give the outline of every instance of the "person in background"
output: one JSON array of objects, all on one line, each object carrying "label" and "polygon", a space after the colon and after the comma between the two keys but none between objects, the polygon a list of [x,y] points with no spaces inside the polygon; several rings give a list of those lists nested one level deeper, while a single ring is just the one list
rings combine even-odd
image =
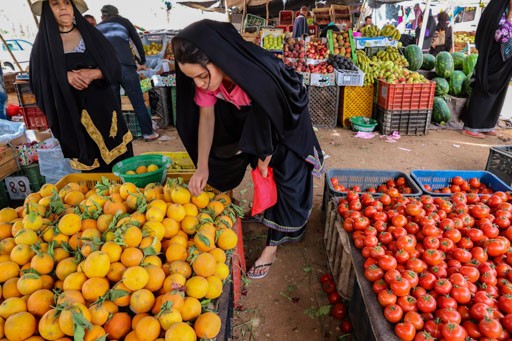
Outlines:
[{"label": "person in background", "polygon": [[110,172],[117,162],[133,155],[131,143],[132,135],[128,129],[122,115],[121,109],[111,85],[118,82],[121,77],[120,66],[113,48],[103,35],[86,21],[80,13],[87,10],[87,6],[83,0],[61,0],[41,1],[32,2],[31,9],[34,14],[41,17],[39,28],[31,53],[30,62],[30,84],[38,105],[45,114],[53,134],[59,140],[64,156],[70,159],[71,167],[80,171]]},{"label": "person in background", "polygon": [[[302,82],[302,78],[292,69],[287,67],[275,56],[262,48],[244,40],[231,23],[203,20],[186,27],[173,40],[173,48],[176,62],[177,100],[176,128],[184,145],[197,167],[195,174],[190,178],[189,189],[193,195],[199,195],[207,183],[223,192],[239,186],[249,164],[266,178],[272,166],[277,190],[277,203],[264,211],[261,222],[269,228],[266,245],[261,254],[247,273],[250,278],[262,278],[267,275],[276,257],[278,246],[290,242],[298,242],[304,238],[313,202],[313,175],[322,176],[324,169],[323,154],[312,126],[308,106],[308,93]],[[248,79],[247,74],[256,76]]]},{"label": "person in background", "polygon": [[440,12],[437,17],[438,21],[435,33],[432,42],[430,50],[430,54],[437,56],[440,52],[444,51],[451,52],[453,45],[453,33],[452,28],[450,24],[450,20],[449,15],[445,12]]},{"label": "person in background", "polygon": [[[118,97],[120,104],[120,86],[122,86],[131,102],[140,126],[144,140],[148,142],[156,140],[160,135],[153,130],[151,118],[145,105],[139,79],[138,70],[145,69],[145,54],[141,40],[131,22],[127,19],[119,15],[118,9],[111,5],[106,5],[101,8],[102,18],[102,22],[95,27],[109,40],[113,46],[121,65],[121,82],[113,85],[114,90]],[[130,46],[130,40],[135,44],[140,59],[137,67]]]},{"label": "person in background", "polygon": [[302,6],[299,14],[295,19],[293,29],[293,37],[296,38],[301,38],[308,34],[308,29],[307,18],[309,11],[307,6]]},{"label": "person in background", "polygon": [[412,11],[409,16],[411,20],[411,26],[412,30],[416,30],[423,18],[423,14],[420,6],[419,3],[416,3]]},{"label": "person in background", "polygon": [[92,26],[96,27],[97,23],[95,18],[94,17],[94,16],[87,14],[83,16]]},{"label": "person in background", "polygon": [[512,0],[491,0],[483,12],[476,31],[475,44],[479,54],[477,63],[474,70],[474,81],[466,109],[462,114],[461,118],[464,123],[463,134],[476,138],[482,139],[488,136],[496,136],[495,127],[497,123],[505,101],[509,83],[512,76]]},{"label": "person in background", "polygon": [[373,25],[372,16],[367,16],[366,18],[365,16],[364,27],[368,26],[372,26]]},{"label": "person in background", "polygon": [[323,28],[320,34],[320,38],[327,37],[327,34],[329,30],[336,32],[340,32],[340,28],[335,24],[333,23],[335,22],[330,22],[327,26]]},{"label": "person in background", "polygon": [[[427,53],[429,52],[436,28],[436,22],[432,14],[432,10],[429,10],[427,25],[425,32],[422,49],[423,52]],[[419,40],[421,32],[422,25],[424,24],[424,18],[423,14],[420,14],[418,20],[418,25],[415,30],[416,44],[419,44]]]},{"label": "person in background", "polygon": [[7,119],[6,112],[7,97],[8,98],[5,88],[4,82],[3,71],[1,67],[0,68],[0,119]]}]

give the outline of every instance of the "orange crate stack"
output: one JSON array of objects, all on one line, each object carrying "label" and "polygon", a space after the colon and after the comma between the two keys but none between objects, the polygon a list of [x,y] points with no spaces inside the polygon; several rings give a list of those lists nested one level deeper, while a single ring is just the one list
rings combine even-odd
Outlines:
[{"label": "orange crate stack", "polygon": [[433,105],[435,90],[435,82],[412,84],[398,84],[388,83],[384,81],[379,81],[378,99],[377,103],[380,108],[387,110],[413,110],[432,109]]}]

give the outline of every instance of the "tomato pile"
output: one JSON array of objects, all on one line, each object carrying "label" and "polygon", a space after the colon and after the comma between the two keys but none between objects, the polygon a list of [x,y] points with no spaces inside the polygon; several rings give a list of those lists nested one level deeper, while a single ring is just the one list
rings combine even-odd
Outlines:
[{"label": "tomato pile", "polygon": [[495,192],[483,183],[478,178],[474,177],[466,180],[460,176],[455,176],[452,180],[449,185],[440,189],[432,190],[431,186],[427,184],[423,186],[426,191],[437,193],[456,193],[460,192],[464,193],[481,194],[491,194]]},{"label": "tomato pile", "polygon": [[[403,177],[399,177],[396,179],[389,179],[385,182],[376,187],[369,187],[364,190],[364,192],[373,193],[387,193],[391,195],[394,195],[398,193],[405,194],[412,194],[412,189],[407,186],[407,180]],[[339,184],[338,178],[334,177],[330,179],[333,189],[339,192],[363,192],[360,186],[356,185],[349,187]]]},{"label": "tomato pile", "polygon": [[331,305],[330,315],[334,318],[341,321],[340,325],[340,329],[344,336],[352,331],[352,324],[348,316],[348,310],[346,305],[343,301],[341,297],[336,290],[336,285],[332,275],[328,273],[321,275],[320,280],[323,290],[327,295],[329,301]]},{"label": "tomato pile", "polygon": [[419,198],[383,195],[377,199],[368,193],[358,194],[349,192],[346,198],[339,199],[338,212],[343,218],[343,228],[351,233],[355,246],[361,250],[364,258],[365,277],[370,281],[387,320],[395,325],[395,334],[403,340],[431,340],[435,338],[452,341],[473,339],[488,340],[503,340],[512,338],[512,251],[510,244],[512,233],[510,222],[512,215],[512,193],[497,192],[489,196],[458,192],[449,197],[434,197],[425,194]]}]

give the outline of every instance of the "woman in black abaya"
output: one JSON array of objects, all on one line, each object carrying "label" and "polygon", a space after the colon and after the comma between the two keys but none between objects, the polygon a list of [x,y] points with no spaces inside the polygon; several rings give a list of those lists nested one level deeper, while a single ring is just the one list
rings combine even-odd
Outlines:
[{"label": "woman in black abaya", "polygon": [[230,190],[238,186],[244,176],[247,165],[257,168],[265,178],[269,166],[273,168],[278,194],[278,202],[264,212],[262,223],[269,228],[265,249],[248,273],[250,278],[262,278],[267,274],[275,258],[278,244],[302,240],[312,206],[313,184],[312,174],[320,176],[323,172],[323,159],[321,150],[312,127],[308,110],[308,96],[300,76],[270,53],[251,43],[245,42],[232,25],[204,19],[189,26],[173,39],[172,43],[177,64],[177,128],[184,145],[198,167],[189,184],[190,191],[196,196],[208,184],[222,191]]},{"label": "woman in black abaya", "polygon": [[53,134],[59,139],[64,156],[71,159],[71,167],[84,171],[109,172],[116,162],[132,155],[131,142],[132,136],[126,125],[119,105],[110,85],[120,79],[120,65],[111,45],[102,34],[87,22],[80,13],[88,9],[83,0],[56,0],[44,1],[32,1],[31,9],[37,15],[41,15],[40,27],[31,53],[30,64],[30,82],[39,107],[46,115]]},{"label": "woman in black abaya", "polygon": [[512,39],[512,0],[491,0],[483,12],[476,32],[475,43],[479,53],[478,60],[474,72],[474,81],[471,95],[468,101],[465,111],[461,117],[464,123],[463,134],[477,138],[485,138],[485,135],[496,136],[495,128],[504,103],[509,83],[512,77],[512,64],[511,51],[505,52],[501,49],[512,45],[510,39]]}]

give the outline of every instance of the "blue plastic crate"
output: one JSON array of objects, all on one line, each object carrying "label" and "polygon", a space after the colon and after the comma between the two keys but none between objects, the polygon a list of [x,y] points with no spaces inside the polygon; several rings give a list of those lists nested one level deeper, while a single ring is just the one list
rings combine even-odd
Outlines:
[{"label": "blue plastic crate", "polygon": [[[349,188],[353,186],[360,186],[362,191],[364,191],[370,187],[376,187],[391,179],[395,180],[401,177],[405,178],[407,186],[412,189],[412,194],[402,194],[403,196],[414,197],[420,197],[423,193],[420,187],[405,173],[399,171],[387,170],[352,169],[329,169],[326,173],[325,178],[323,207],[325,208],[328,202],[333,196],[340,197],[345,197],[348,192],[341,192],[334,189],[331,182],[331,178],[337,178],[339,184]],[[383,193],[375,193],[374,196],[379,196]]]},{"label": "blue plastic crate", "polygon": [[456,176],[461,176],[464,180],[468,180],[472,178],[477,178],[488,187],[495,191],[511,191],[512,188],[506,185],[505,183],[492,173],[485,171],[452,170],[411,170],[411,176],[425,193],[434,196],[451,196],[451,193],[436,193],[431,191],[427,191],[424,187],[426,185],[430,185],[432,190],[438,190],[442,188],[447,187],[451,184],[452,179]]}]

